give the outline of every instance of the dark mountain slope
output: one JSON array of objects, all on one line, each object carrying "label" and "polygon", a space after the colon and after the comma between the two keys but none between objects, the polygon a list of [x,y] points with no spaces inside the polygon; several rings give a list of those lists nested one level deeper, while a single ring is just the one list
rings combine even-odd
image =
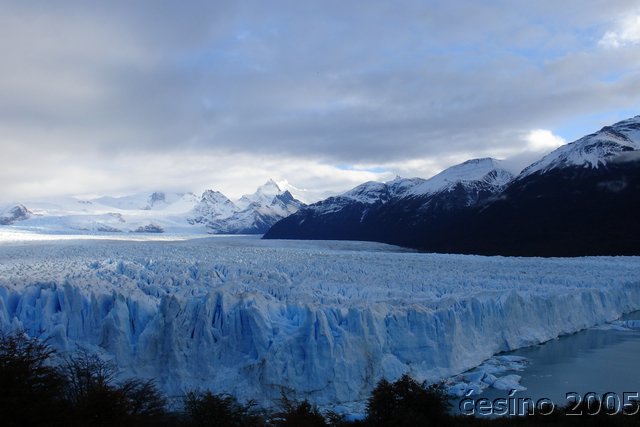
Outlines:
[{"label": "dark mountain slope", "polygon": [[382,197],[383,192],[362,194],[357,201],[344,201],[338,206],[331,199],[312,205],[277,223],[270,229],[265,238],[357,239],[379,241],[422,249],[427,251],[492,255],[545,256],[640,255],[640,115],[600,130],[561,147],[525,169],[514,180],[491,159],[478,159],[455,166],[430,179],[405,188],[402,194]]},{"label": "dark mountain slope", "polygon": [[437,239],[425,239],[415,246],[434,251],[493,255],[552,256],[619,255],[640,255],[640,162],[610,163],[606,166],[595,169],[572,167],[553,170],[543,174],[529,176],[515,182],[505,190],[500,199],[456,218],[451,225],[445,228]]}]

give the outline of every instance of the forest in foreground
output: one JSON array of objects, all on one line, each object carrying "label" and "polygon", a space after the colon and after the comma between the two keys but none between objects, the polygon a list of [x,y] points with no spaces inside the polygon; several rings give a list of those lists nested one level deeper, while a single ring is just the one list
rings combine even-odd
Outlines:
[{"label": "forest in foreground", "polygon": [[158,390],[153,381],[134,378],[116,382],[117,368],[93,354],[81,350],[73,355],[60,355],[45,342],[21,332],[0,335],[0,418],[5,426],[157,426],[286,427],[361,426],[365,427],[444,426],[531,426],[544,425],[555,426],[568,425],[597,426],[602,424],[625,426],[640,425],[640,408],[637,401],[620,411],[595,410],[586,403],[580,408],[581,416],[575,416],[575,407],[570,413],[568,408],[556,408],[544,415],[540,413],[514,417],[487,417],[455,415],[451,412],[451,401],[441,384],[420,383],[406,374],[393,383],[382,378],[368,398],[364,419],[348,420],[342,415],[332,412],[322,412],[307,400],[297,401],[282,393],[280,400],[269,410],[237,401],[233,396],[205,391],[189,391],[173,403]]}]

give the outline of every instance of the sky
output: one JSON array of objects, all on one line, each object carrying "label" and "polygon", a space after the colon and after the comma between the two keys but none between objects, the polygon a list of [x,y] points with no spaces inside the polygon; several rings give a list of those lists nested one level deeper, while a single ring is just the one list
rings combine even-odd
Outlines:
[{"label": "sky", "polygon": [[637,0],[407,0],[389,1],[311,0],[73,1],[0,1],[0,202],[61,196],[123,195],[148,191],[202,191],[211,187],[233,197],[250,192],[270,178],[319,193],[344,191],[367,180],[387,181],[397,176],[427,178],[449,166],[477,157],[507,158],[507,164],[516,171],[559,146],[625,118],[640,114],[640,5]]}]

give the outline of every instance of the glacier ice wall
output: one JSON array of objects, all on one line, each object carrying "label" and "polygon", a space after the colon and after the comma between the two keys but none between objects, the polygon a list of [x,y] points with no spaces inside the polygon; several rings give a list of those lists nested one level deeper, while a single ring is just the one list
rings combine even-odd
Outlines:
[{"label": "glacier ice wall", "polygon": [[179,242],[155,242],[68,241],[0,245],[0,329],[20,329],[47,339],[63,352],[85,347],[113,359],[126,375],[154,378],[169,395],[195,388],[209,388],[265,403],[279,398],[281,390],[322,405],[363,401],[380,377],[394,379],[407,371],[416,377],[433,380],[462,372],[498,352],[538,343],[619,317],[623,313],[640,309],[639,259],[631,257],[563,259],[512,258],[400,253],[385,245],[361,243],[263,241],[219,238]]}]

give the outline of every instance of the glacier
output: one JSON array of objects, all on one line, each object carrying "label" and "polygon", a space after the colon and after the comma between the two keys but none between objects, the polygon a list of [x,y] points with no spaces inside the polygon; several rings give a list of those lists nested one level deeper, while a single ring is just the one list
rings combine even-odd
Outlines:
[{"label": "glacier", "polygon": [[282,391],[295,398],[306,398],[322,407],[360,408],[374,386],[383,377],[394,380],[404,373],[432,381],[463,373],[498,353],[534,344],[619,318],[622,314],[640,309],[639,257],[511,258],[419,253],[388,245],[368,242],[300,241],[261,240],[255,237],[221,236],[189,240],[22,240],[0,241],[0,330],[20,330],[45,339],[62,353],[84,349],[98,353],[118,365],[124,377],[153,378],[168,395],[178,395],[187,390],[204,389],[230,393],[245,401],[253,398],[263,406],[278,400]]},{"label": "glacier", "polygon": [[41,234],[57,234],[112,235],[119,233],[223,234],[262,234],[274,223],[298,210],[304,204],[295,198],[289,190],[299,191],[286,182],[279,184],[270,179],[253,193],[244,195],[235,203],[218,191],[206,190],[199,196],[192,192],[174,193],[159,191],[116,197],[108,196],[84,198],[70,197],[56,197],[22,203],[13,202],[0,207],[0,226],[11,226],[12,231]]}]

